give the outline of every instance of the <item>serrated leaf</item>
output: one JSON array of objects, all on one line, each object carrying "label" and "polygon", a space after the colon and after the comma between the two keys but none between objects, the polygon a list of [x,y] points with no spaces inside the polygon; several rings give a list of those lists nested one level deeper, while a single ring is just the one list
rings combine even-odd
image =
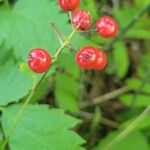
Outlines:
[{"label": "serrated leaf", "polygon": [[113,56],[116,68],[116,73],[119,78],[123,78],[126,74],[128,70],[129,66],[129,61],[128,54],[127,50],[125,46],[122,42],[120,42],[116,44],[113,52]]},{"label": "serrated leaf", "polygon": [[[80,122],[79,120],[65,114],[62,110],[56,109],[49,109],[48,106],[44,105],[28,105],[22,117],[14,131],[12,136],[9,139],[8,143],[11,150],[60,150],[58,149],[65,150],[83,150],[83,149],[80,145],[84,143],[85,142],[78,134],[71,130],[70,129],[72,128]],[[2,117],[2,127],[5,135],[6,137],[11,127],[13,121],[15,117],[20,110],[21,109],[21,105],[14,105],[4,109]]]},{"label": "serrated leaf", "polygon": [[50,25],[51,22],[55,22],[57,26],[64,34],[68,34],[71,30],[71,28],[69,24],[67,24],[68,18],[68,16],[64,13],[60,13],[61,10],[55,1],[45,0],[40,1],[38,0],[18,0],[12,9],[13,10],[8,10],[6,9],[0,10],[0,14],[1,26],[0,31],[1,35],[0,40],[1,42],[1,39],[5,40],[5,44],[9,49],[9,47],[13,47],[14,48],[17,55],[23,57],[21,58],[26,59],[28,51],[33,48],[37,47],[41,47],[46,49],[48,49],[52,56],[56,51],[59,46],[59,42],[55,33],[53,29]]},{"label": "serrated leaf", "polygon": [[132,94],[125,94],[123,95],[118,99],[122,100],[120,101],[127,105],[131,106],[133,103],[134,101],[134,105],[136,105],[138,107],[142,107],[150,105],[150,100],[149,96],[140,94],[139,93],[136,97],[136,101],[134,95]]},{"label": "serrated leaf", "polygon": [[[113,145],[110,150],[123,150],[132,149],[141,150],[141,149],[145,150],[149,150],[149,148],[150,148],[146,139],[139,131],[136,131],[131,133],[121,141],[118,143]],[[117,132],[113,132],[108,135],[107,137],[100,141],[100,142],[96,148],[93,150],[103,150],[109,143],[110,142],[119,134],[118,130]]]}]

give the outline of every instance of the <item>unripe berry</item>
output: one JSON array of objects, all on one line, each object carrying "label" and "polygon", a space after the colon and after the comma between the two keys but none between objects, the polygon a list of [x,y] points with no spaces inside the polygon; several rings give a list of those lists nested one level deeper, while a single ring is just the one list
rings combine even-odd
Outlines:
[{"label": "unripe berry", "polygon": [[48,71],[48,70],[52,63],[52,61],[51,57],[48,52],[41,48],[36,48],[29,52],[28,64],[32,71],[36,72],[37,73],[43,73],[47,71]]},{"label": "unripe berry", "polygon": [[88,46],[86,46],[82,48],[76,55],[76,61],[79,66],[84,69],[92,69],[94,66],[96,62],[97,55],[97,51],[94,47]]},{"label": "unripe berry", "polygon": [[72,11],[76,10],[79,6],[80,4],[80,0],[58,0],[58,2],[60,6],[63,11]]},{"label": "unripe berry", "polygon": [[76,11],[73,13],[72,20],[71,20],[74,26],[80,30],[88,30],[90,28],[91,24],[91,18],[87,11],[83,10],[79,10],[77,11]]},{"label": "unripe berry", "polygon": [[105,16],[99,19],[98,20],[96,24],[96,30],[102,37],[107,38],[111,38],[116,36],[118,32],[119,28],[118,30],[118,23],[113,18],[108,16]]}]

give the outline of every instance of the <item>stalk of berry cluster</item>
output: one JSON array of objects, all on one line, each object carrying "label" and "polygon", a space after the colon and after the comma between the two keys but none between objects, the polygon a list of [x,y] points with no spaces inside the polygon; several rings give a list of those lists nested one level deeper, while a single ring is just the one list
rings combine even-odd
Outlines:
[{"label": "stalk of berry cluster", "polygon": [[[32,97],[35,93],[37,88],[38,88],[40,84],[44,79],[48,73],[50,69],[51,67],[50,65],[50,68],[49,67],[48,71],[45,72],[41,78],[35,85],[32,89],[27,98],[23,104],[22,108],[21,109],[18,113],[12,124],[12,126],[5,139],[3,143],[2,144],[1,150],[5,150],[4,149],[6,146],[10,137],[13,133],[13,132],[16,127],[22,116],[25,111],[26,108],[30,101]],[[58,57],[65,47],[70,43],[70,39],[74,36],[74,34],[78,32],[78,29],[81,24],[86,18],[89,14],[88,12],[87,14],[81,21],[76,28],[74,28],[70,35],[67,37],[61,45],[61,46],[56,53],[53,58],[52,63],[52,64],[56,62]]]}]

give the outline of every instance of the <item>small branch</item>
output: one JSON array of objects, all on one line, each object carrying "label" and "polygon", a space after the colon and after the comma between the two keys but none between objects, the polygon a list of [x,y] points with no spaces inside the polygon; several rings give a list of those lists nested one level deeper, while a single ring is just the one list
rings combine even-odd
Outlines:
[{"label": "small branch", "polygon": [[[63,44],[63,42],[67,37],[64,36],[56,26],[55,23],[51,23],[51,25],[56,33],[58,38],[61,45]],[[70,42],[67,46],[66,44],[67,47],[73,51],[77,51],[76,50]]]},{"label": "small branch", "polygon": [[81,103],[81,107],[82,109],[90,106],[99,104],[106,101],[110,100],[119,96],[130,91],[131,89],[130,88],[126,86],[127,87],[123,87],[121,88],[106,94],[96,98],[89,102],[89,101]]},{"label": "small branch", "polygon": [[57,34],[57,38],[58,38],[61,45],[63,44],[63,40],[66,38],[58,29],[55,24],[56,23],[51,23],[51,25],[56,33]]},{"label": "small branch", "polygon": [[129,29],[135,25],[138,21],[145,13],[149,8],[150,10],[150,3],[149,3],[140,11],[139,12],[139,13],[133,17],[133,18],[129,23],[123,30],[122,28],[122,32],[121,30],[117,37],[112,40],[108,45],[104,46],[104,48],[102,49],[107,50],[108,50],[112,48],[116,42],[120,41],[123,37],[126,32],[128,32]]},{"label": "small branch", "polygon": [[[120,125],[116,122],[106,118],[102,117],[100,119],[100,123],[101,123],[114,128],[119,128]],[[94,116],[92,113],[86,112],[81,111],[78,116],[86,119],[91,120]]]},{"label": "small branch", "polygon": [[69,18],[71,25],[73,31],[74,29],[74,27],[72,23],[72,13],[70,12],[68,12]]},{"label": "small branch", "polygon": [[113,146],[117,144],[130,134],[132,131],[136,129],[138,125],[144,121],[144,119],[150,115],[150,104],[135,120],[124,130],[117,136],[115,137],[117,138],[115,138],[102,149],[105,150],[110,150]]}]

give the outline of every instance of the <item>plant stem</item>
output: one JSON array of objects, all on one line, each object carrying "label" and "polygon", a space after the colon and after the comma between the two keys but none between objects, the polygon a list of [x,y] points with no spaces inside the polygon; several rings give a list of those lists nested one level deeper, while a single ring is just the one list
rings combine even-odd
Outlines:
[{"label": "plant stem", "polygon": [[143,122],[145,118],[149,116],[150,112],[150,105],[146,108],[145,109],[132,123],[115,138],[102,149],[105,150],[110,150],[112,147],[113,146],[121,141],[127,136],[129,135],[127,134],[129,134],[134,130],[135,130],[138,125],[142,122]]},{"label": "plant stem", "polygon": [[22,107],[20,111],[17,115],[14,121],[13,122],[12,128],[10,130],[2,145],[1,149],[3,150],[8,142],[9,139],[12,134],[18,123],[21,118],[21,116],[22,116],[24,112],[26,107],[30,101],[35,92],[39,85],[43,80],[47,74],[48,72],[47,70],[46,74],[45,72],[41,78],[34,87],[31,91]]},{"label": "plant stem", "polygon": [[89,101],[81,103],[81,105],[80,105],[82,109],[87,107],[96,105],[106,101],[110,100],[119,96],[130,91],[131,90],[128,86],[124,86],[126,87],[123,87],[119,89],[113,91],[109,93],[108,93],[96,98],[89,102]]},{"label": "plant stem", "polygon": [[[25,101],[25,102],[22,107],[20,111],[17,115],[14,121],[13,122],[12,127],[9,132],[2,145],[2,150],[4,150],[5,147],[8,142],[9,139],[17,125],[22,116],[25,111],[26,107],[30,101],[36,90],[39,86],[40,84],[43,80],[49,71],[50,69],[49,67],[49,70],[43,74],[43,76],[41,78],[34,87],[31,91],[29,95]],[[63,42],[61,46],[56,53],[53,60],[53,63],[56,61],[59,55],[67,44],[69,43],[69,41],[71,38],[76,32],[76,30],[73,30],[69,37]]]},{"label": "plant stem", "polygon": [[[12,124],[12,127],[11,127],[9,132],[4,141],[2,144],[1,150],[5,150],[4,149],[6,146],[10,137],[13,133],[13,132],[15,129],[23,114],[24,113],[27,106],[30,101],[36,90],[39,86],[40,84],[48,73],[51,67],[50,67],[48,71],[44,73],[40,80],[37,83],[31,91],[24,103],[21,109],[18,113]],[[78,30],[78,28],[82,22],[85,20],[89,13],[81,20],[81,21],[77,27],[77,28],[74,28],[74,29],[71,33],[65,40],[62,44],[60,48],[58,50],[54,56],[54,58],[52,62],[52,65],[56,60],[57,62],[57,59],[59,55],[62,51],[70,42],[70,40],[73,36]]]},{"label": "plant stem", "polygon": [[150,9],[150,3],[148,3],[138,14],[133,17],[133,18],[126,27],[121,30],[117,37],[112,40],[108,45],[104,46],[103,50],[104,48],[104,50],[108,50],[112,48],[115,43],[122,39],[125,33],[138,22],[139,19],[144,15],[146,11]]}]

